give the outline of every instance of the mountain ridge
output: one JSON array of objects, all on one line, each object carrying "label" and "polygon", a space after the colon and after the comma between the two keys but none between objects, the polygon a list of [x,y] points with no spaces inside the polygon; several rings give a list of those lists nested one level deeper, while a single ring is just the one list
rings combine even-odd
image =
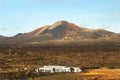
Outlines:
[{"label": "mountain ridge", "polygon": [[0,35],[0,38],[5,38],[5,36]]},{"label": "mountain ridge", "polygon": [[20,33],[12,37],[5,38],[4,40],[0,40],[0,44],[1,43],[5,44],[4,43],[8,44],[11,43],[15,44],[24,43],[39,43],[53,41],[62,41],[60,42],[74,41],[87,40],[85,39],[90,40],[104,39],[108,39],[106,40],[111,39],[109,40],[113,39],[111,40],[116,39],[120,39],[120,34],[115,33],[113,32],[107,31],[103,29],[96,29],[96,30],[85,28],[80,27],[72,23],[66,21],[60,20],[62,21],[57,21],[57,22],[51,25],[47,25],[39,28],[27,33]]}]

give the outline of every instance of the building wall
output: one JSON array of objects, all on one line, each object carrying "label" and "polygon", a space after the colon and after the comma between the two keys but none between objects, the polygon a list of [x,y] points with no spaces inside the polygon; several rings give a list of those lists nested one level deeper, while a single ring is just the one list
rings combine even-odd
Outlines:
[{"label": "building wall", "polygon": [[[71,72],[70,67],[62,66],[44,66],[41,68],[36,69],[36,72],[48,72],[52,73],[57,72]],[[81,69],[78,67],[72,67],[74,68],[74,72],[81,72]]]}]

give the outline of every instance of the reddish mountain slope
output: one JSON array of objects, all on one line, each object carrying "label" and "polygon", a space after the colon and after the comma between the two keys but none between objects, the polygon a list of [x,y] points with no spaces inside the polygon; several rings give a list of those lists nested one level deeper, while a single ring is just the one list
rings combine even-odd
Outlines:
[{"label": "reddish mountain slope", "polygon": [[82,28],[72,23],[70,23],[66,21],[59,21],[53,24],[54,25],[49,25],[42,27],[39,28],[28,33],[21,34],[21,33],[16,35],[13,37],[7,38],[1,41],[0,42],[1,43],[15,43],[13,44],[22,43],[36,43],[34,42],[40,43],[45,42],[54,41],[58,40],[64,42],[72,40],[73,41],[87,40],[104,39],[120,39],[120,35],[112,32],[101,29],[94,30],[85,28]]}]

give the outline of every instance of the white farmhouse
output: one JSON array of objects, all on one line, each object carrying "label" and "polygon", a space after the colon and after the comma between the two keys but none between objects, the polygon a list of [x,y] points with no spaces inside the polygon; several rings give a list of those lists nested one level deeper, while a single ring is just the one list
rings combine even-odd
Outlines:
[{"label": "white farmhouse", "polygon": [[72,72],[82,72],[82,70],[78,67],[73,67],[74,71]]},{"label": "white farmhouse", "polygon": [[[71,72],[71,66],[69,67],[65,66],[51,65],[47,65],[49,66],[44,66],[36,69],[35,71],[38,72],[48,72],[52,73],[57,72]],[[73,72],[81,72],[81,69],[78,67],[72,67],[74,70],[75,71],[72,71]]]}]

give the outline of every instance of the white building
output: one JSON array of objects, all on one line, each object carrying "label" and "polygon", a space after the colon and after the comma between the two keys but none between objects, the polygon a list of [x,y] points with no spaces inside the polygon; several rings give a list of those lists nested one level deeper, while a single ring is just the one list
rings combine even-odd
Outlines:
[{"label": "white building", "polygon": [[[51,65],[47,65],[49,66],[44,66],[36,69],[35,71],[38,72],[48,72],[52,73],[57,72],[71,72],[71,67],[64,66],[52,65],[54,66]],[[81,72],[81,69],[78,67],[72,67],[74,71],[72,72]]]},{"label": "white building", "polygon": [[72,72],[82,72],[82,70],[78,67],[73,67],[74,71]]}]

